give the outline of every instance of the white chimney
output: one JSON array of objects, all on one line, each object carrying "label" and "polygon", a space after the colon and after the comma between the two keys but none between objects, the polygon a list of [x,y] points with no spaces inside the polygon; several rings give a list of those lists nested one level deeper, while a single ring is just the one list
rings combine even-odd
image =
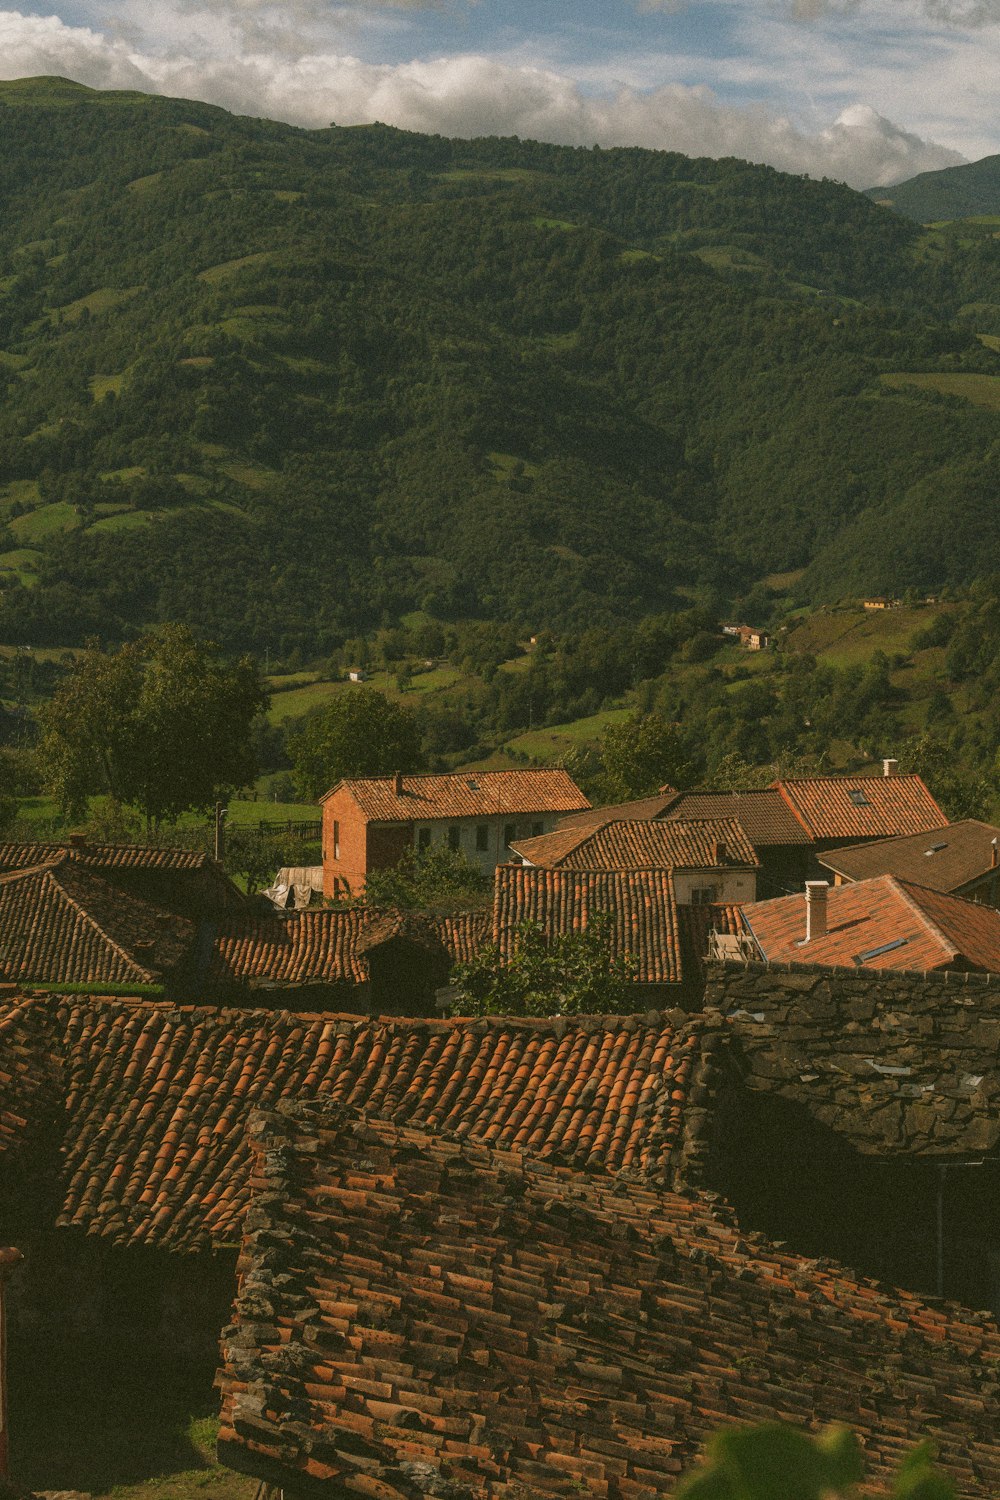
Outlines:
[{"label": "white chimney", "polygon": [[884,777],[892,777],[898,775],[898,760],[894,758],[885,758],[882,763],[883,765],[883,773]]},{"label": "white chimney", "polygon": [[807,881],[805,885],[806,905],[806,924],[805,943],[826,935],[828,918],[827,899],[830,884],[826,881]]}]

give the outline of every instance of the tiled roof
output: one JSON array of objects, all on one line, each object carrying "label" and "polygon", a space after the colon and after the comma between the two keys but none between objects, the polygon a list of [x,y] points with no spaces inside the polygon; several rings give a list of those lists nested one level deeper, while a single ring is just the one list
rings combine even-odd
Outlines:
[{"label": "tiled roof", "polygon": [[948,820],[918,775],[848,777],[828,777],[780,780],[773,784],[815,840],[885,837],[944,827]]},{"label": "tiled roof", "polygon": [[184,960],[194,939],[194,926],[183,918],[164,913],[112,887],[98,875],[61,855],[57,862],[0,876],[0,969],[13,981],[43,983],[145,984],[156,981]]},{"label": "tiled roof", "polygon": [[746,905],[741,909],[743,920],[767,960],[908,970],[935,969],[947,966],[972,967],[1000,973],[1000,911],[886,876],[830,888],[827,897],[827,933],[805,944],[806,904],[804,893]]},{"label": "tiled roof", "polygon": [[418,1127],[601,1169],[667,1173],[686,1140],[682,1104],[702,1065],[702,1019],[613,1017],[567,1020],[361,1020],[350,1017],[53,997],[19,1008],[11,1001],[0,1056],[0,1086],[10,1057],[29,1059],[0,1090],[0,1145],[4,1122],[24,1120],[50,1069],[61,1081],[61,1107],[53,1113],[63,1134],[60,1225],[74,1225],[122,1244],[148,1244],[185,1252],[231,1240],[238,1232],[248,1195],[249,1167],[246,1127],[249,1111],[288,1100],[324,1100]]},{"label": "tiled roof", "polygon": [[508,959],[516,948],[518,926],[538,922],[550,937],[584,930],[597,919],[607,923],[611,951],[615,958],[628,957],[635,966],[634,978],[641,983],[681,983],[682,973],[676,902],[670,870],[609,871],[593,870],[553,870],[514,865],[497,867],[495,888],[494,933],[502,960]]},{"label": "tiled roof", "polygon": [[679,795],[674,788],[665,788],[654,795],[604,807],[570,814],[560,819],[560,828],[573,829],[597,828],[607,822],[617,820],[640,821],[664,817]]},{"label": "tiled roof", "polygon": [[402,794],[396,794],[394,777],[347,779],[337,783],[322,801],[340,789],[347,790],[369,820],[393,822],[443,818],[489,817],[536,812],[563,813],[590,807],[587,799],[565,771],[556,769],[530,769],[435,775],[410,775],[402,777]]},{"label": "tiled roof", "polygon": [[23,843],[0,843],[0,871],[27,868],[66,856],[82,864],[96,868],[193,870],[214,864],[204,852],[183,848],[122,845],[83,844],[79,845]]},{"label": "tiled roof", "polygon": [[888,873],[933,890],[952,892],[989,873],[993,865],[996,844],[1000,844],[1000,828],[971,818],[931,831],[842,848],[818,856],[821,865],[854,881]]},{"label": "tiled roof", "polygon": [[611,821],[592,831],[561,828],[550,834],[518,841],[511,848],[531,865],[552,868],[597,869],[656,868],[689,869],[759,866],[757,856],[740,824],[733,819],[707,820]]},{"label": "tiled roof", "polygon": [[755,848],[806,844],[810,842],[810,834],[774,788],[741,792],[682,792],[662,816],[666,818],[683,820],[729,818],[737,820]]},{"label": "tiled roof", "polygon": [[308,1109],[256,1117],[253,1128],[255,1202],[244,1237],[234,1326],[224,1332],[219,1456],[233,1467],[294,1491],[409,1500],[414,1494],[509,1500],[530,1495],[626,1500],[670,1494],[710,1432],[733,1421],[847,1422],[861,1437],[871,1478],[883,1485],[905,1451],[929,1435],[965,1500],[992,1500],[1000,1488],[1000,1452],[993,1397],[1000,1338],[993,1318],[889,1288],[828,1261],[806,1260],[741,1231],[722,1202],[540,1163],[482,1145],[435,1139],[409,1128]]},{"label": "tiled roof", "polygon": [[213,991],[232,983],[260,981],[276,985],[312,983],[363,983],[368,976],[363,954],[373,945],[408,930],[414,938],[419,928],[421,942],[437,942],[457,963],[473,956],[490,938],[493,922],[487,910],[436,916],[374,911],[359,907],[344,910],[308,909],[282,916],[268,913],[240,916],[225,922],[215,936],[207,983]]}]

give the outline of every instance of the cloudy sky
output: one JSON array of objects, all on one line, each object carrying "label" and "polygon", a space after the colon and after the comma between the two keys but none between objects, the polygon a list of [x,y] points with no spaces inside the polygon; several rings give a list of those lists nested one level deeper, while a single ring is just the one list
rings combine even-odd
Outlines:
[{"label": "cloudy sky", "polygon": [[713,156],[734,155],[860,186],[891,183],[923,171],[1000,151],[1000,0],[283,0],[39,0],[39,9],[0,11],[0,78],[56,73],[96,87],[123,87],[203,99],[242,113],[261,114],[307,126],[380,121],[460,136],[501,133],[574,144],[634,144]]}]

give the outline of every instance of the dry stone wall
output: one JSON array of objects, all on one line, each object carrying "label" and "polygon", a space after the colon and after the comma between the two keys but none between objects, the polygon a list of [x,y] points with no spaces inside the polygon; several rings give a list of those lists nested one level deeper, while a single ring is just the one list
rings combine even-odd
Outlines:
[{"label": "dry stone wall", "polygon": [[731,1064],[741,1073],[748,1089],[771,1092],[804,1105],[815,1120],[837,1132],[863,1153],[971,1159],[995,1152],[1000,1142],[1000,976],[823,968],[818,966],[713,962],[706,965],[705,1010],[725,1018]]}]

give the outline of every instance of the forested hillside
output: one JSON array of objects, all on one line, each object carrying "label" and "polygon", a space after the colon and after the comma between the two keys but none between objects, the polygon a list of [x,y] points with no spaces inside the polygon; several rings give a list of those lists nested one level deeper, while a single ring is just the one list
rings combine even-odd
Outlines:
[{"label": "forested hillside", "polygon": [[441,621],[476,618],[565,631],[742,599],[763,576],[802,568],[804,598],[964,584],[987,569],[983,555],[1000,541],[994,482],[1000,414],[1000,245],[989,228],[925,230],[847,189],[744,164],[635,150],[577,150],[511,140],[449,141],[376,126],[308,132],[183,101],[94,92],[57,79],[0,85],[0,544],[0,641],[38,645],[122,638],[149,621],[185,620],[235,649],[320,654],[417,609]]}]

